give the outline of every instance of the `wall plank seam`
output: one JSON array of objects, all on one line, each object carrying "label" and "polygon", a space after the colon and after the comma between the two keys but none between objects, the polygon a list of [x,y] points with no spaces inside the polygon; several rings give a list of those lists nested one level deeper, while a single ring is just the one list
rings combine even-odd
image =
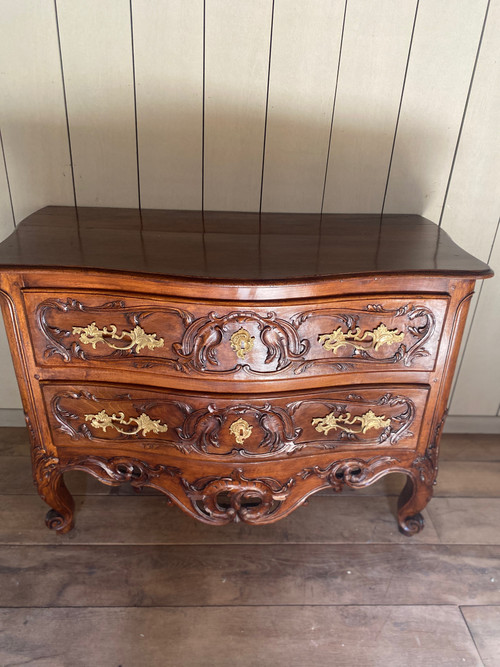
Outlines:
[{"label": "wall plank seam", "polygon": [[325,171],[320,212],[321,216],[323,213],[328,174],[328,170],[331,148],[334,123],[336,101],[342,56],[342,50],[344,37],[348,0],[345,0],[341,33],[337,66],[332,104],[332,109],[330,125],[328,144],[326,158]]},{"label": "wall plank seam", "polygon": [[17,225],[15,217],[10,183],[4,147],[2,133],[0,129],[0,145],[2,153],[2,157],[4,166],[8,193],[12,218],[13,227],[15,228]]},{"label": "wall plank seam", "polygon": [[69,156],[70,164],[72,185],[74,204],[75,208],[77,208],[77,200],[75,179],[72,146],[68,111],[66,90],[61,42],[58,12],[57,4],[57,0],[54,0],[54,13],[56,28],[58,47],[60,66],[62,90],[64,104]]},{"label": "wall plank seam", "polygon": [[137,102],[136,74],[135,57],[134,35],[133,16],[133,5],[132,7],[133,0],[129,0],[130,25],[131,47],[132,69],[133,98],[134,114],[135,135],[136,149],[137,188],[138,190],[138,207],[140,211],[142,209],[141,200],[141,188],[140,171],[139,148],[138,125]]},{"label": "wall plank seam", "polygon": [[389,161],[386,181],[380,214],[383,215],[387,196],[390,177],[398,130],[406,82],[411,56],[413,43],[419,8],[420,0],[417,0],[415,10],[411,34],[410,37],[408,51],[403,78],[402,86],[398,109]]},{"label": "wall plank seam", "polygon": [[[202,47],[202,66],[203,70],[202,77],[202,116],[201,157],[201,203],[202,213],[205,209],[205,111],[206,101],[205,103],[206,93],[206,0],[203,0],[203,23],[202,38],[203,42]],[[202,220],[203,230],[205,233],[205,220],[202,214]]]},{"label": "wall plank seam", "polygon": [[[265,115],[264,123],[263,144],[262,158],[261,179],[259,206],[259,214],[263,213],[262,212],[263,190],[265,170],[266,147],[269,101],[269,96],[271,69],[272,63],[272,53],[273,35],[275,11],[275,0],[272,1],[270,32],[269,46],[268,67],[266,92]],[[259,219],[259,229],[260,227],[260,217]]]},{"label": "wall plank seam", "polygon": [[488,0],[486,7],[481,31],[473,67],[466,98],[462,117],[458,132],[456,143],[452,159],[447,183],[445,191],[439,219],[439,227],[441,227],[444,213],[449,191],[457,156],[467,112],[472,89],[482,44],[487,21],[490,4],[491,0]]},{"label": "wall plank seam", "polygon": [[[451,405],[453,400],[456,389],[458,385],[461,372],[466,353],[467,348],[470,339],[474,321],[477,312],[485,282],[481,280],[478,295],[472,315],[470,325],[466,335],[465,342],[463,346],[462,355],[455,373],[454,381],[448,404]],[[494,247],[500,226],[500,217],[497,222],[496,230],[494,234],[486,263],[490,263]]]}]

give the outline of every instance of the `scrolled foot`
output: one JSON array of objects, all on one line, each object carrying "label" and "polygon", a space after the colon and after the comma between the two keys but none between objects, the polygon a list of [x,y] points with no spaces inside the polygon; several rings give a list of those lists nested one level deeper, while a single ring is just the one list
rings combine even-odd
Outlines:
[{"label": "scrolled foot", "polygon": [[45,522],[48,528],[56,531],[61,534],[64,534],[70,531],[74,526],[73,515],[71,514],[64,516],[55,510],[53,508],[47,512]]},{"label": "scrolled foot", "polygon": [[424,525],[424,521],[423,517],[420,513],[414,514],[416,515],[406,517],[405,519],[399,519],[398,523],[399,525],[399,531],[403,534],[407,536],[412,536],[418,533],[423,529]]},{"label": "scrolled foot", "polygon": [[409,475],[398,501],[398,513],[397,515],[400,532],[408,536],[412,536],[420,532],[424,526],[424,521],[421,512],[426,506],[432,495],[432,480],[428,480],[417,472]]}]

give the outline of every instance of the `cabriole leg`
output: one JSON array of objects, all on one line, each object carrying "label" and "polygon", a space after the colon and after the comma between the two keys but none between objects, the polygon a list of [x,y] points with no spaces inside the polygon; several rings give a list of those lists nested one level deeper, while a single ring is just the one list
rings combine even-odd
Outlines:
[{"label": "cabriole leg", "polygon": [[62,473],[58,467],[59,461],[56,457],[51,457],[40,446],[33,450],[33,472],[34,482],[41,497],[51,507],[46,516],[46,525],[62,534],[71,530],[73,526],[74,501],[63,480]]},{"label": "cabriole leg", "polygon": [[48,484],[43,487],[43,492],[39,486],[39,491],[42,498],[51,508],[46,515],[46,525],[51,529],[53,529],[62,534],[66,533],[72,529],[74,525],[73,515],[74,513],[74,501],[65,484],[61,475],[56,475],[54,472],[53,477]]},{"label": "cabriole leg", "polygon": [[421,531],[424,526],[424,520],[420,512],[425,508],[432,496],[433,490],[433,483],[421,476],[418,471],[412,471],[408,476],[407,481],[400,495],[398,502],[398,520],[400,532],[408,536],[414,535]]}]

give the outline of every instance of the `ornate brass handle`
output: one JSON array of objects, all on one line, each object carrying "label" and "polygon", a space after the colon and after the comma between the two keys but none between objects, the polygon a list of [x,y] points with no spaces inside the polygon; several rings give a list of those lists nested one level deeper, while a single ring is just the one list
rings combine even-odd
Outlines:
[{"label": "ornate brass handle", "polygon": [[[79,339],[81,343],[91,345],[93,349],[96,349],[96,345],[101,342],[114,349],[119,350],[129,350],[136,346],[136,353],[146,347],[151,350],[155,348],[163,347],[164,343],[164,338],[157,339],[157,333],[147,334],[140,326],[136,326],[131,332],[125,331],[118,335],[116,326],[112,324],[107,328],[99,329],[94,321],[86,327],[73,327],[72,334],[80,334]],[[129,344],[124,346],[117,346],[110,341],[115,340],[123,340],[130,339]]]},{"label": "ornate brass handle", "polygon": [[[381,346],[401,342],[404,338],[404,332],[400,332],[396,329],[388,330],[386,326],[381,323],[378,327],[373,330],[368,330],[361,333],[361,329],[357,326],[355,330],[350,330],[343,332],[341,326],[329,334],[319,334],[318,339],[326,350],[335,352],[340,348],[344,346],[351,346],[356,349],[363,350],[373,347],[376,352]],[[362,345],[363,342],[368,343],[368,345]]]},{"label": "ornate brass handle", "polygon": [[[388,427],[391,423],[391,419],[385,417],[385,415],[378,416],[371,410],[362,415],[352,417],[350,411],[338,417],[332,412],[322,418],[314,418],[311,423],[317,431],[327,435],[330,430],[335,429],[340,429],[346,432],[355,434],[360,433],[365,433],[371,429],[376,429]],[[359,422],[359,430],[349,428],[345,425],[353,425]]]},{"label": "ornate brass handle", "polygon": [[[98,413],[85,415],[85,420],[90,422],[93,427],[101,429],[105,432],[110,427],[122,434],[130,436],[137,435],[142,431],[141,435],[144,436],[151,431],[155,433],[167,432],[168,428],[167,424],[163,424],[158,420],[152,420],[147,414],[143,413],[137,418],[130,417],[127,421],[123,412],[116,414],[108,415],[104,409]],[[124,430],[119,427],[120,424],[125,426],[132,425],[136,426],[131,430]]]}]

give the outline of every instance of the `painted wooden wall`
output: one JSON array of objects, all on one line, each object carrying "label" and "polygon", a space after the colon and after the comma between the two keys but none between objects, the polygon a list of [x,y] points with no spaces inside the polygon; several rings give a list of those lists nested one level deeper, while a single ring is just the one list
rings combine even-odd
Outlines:
[{"label": "painted wooden wall", "polygon": [[[0,164],[0,233],[3,239],[24,216],[47,204],[259,211],[348,212],[406,212],[423,214],[441,225],[456,241],[500,271],[500,236],[497,232],[500,209],[500,0],[190,0],[3,0],[0,30],[0,122],[2,154]],[[500,277],[487,282],[474,300],[450,408],[458,427],[500,431]],[[0,409],[20,407],[3,333],[0,337]]]}]

